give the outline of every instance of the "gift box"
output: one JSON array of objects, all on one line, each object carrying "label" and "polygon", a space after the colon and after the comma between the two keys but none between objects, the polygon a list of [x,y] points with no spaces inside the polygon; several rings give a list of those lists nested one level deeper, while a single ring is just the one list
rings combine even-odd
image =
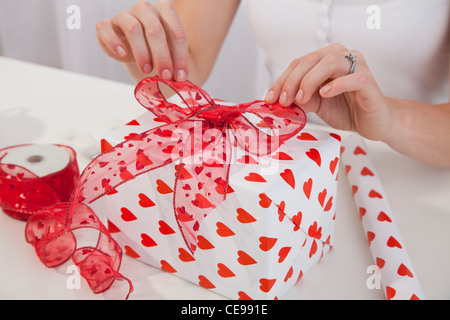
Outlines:
[{"label": "gift box", "polygon": [[[184,155],[175,161],[160,160],[164,163],[141,174],[130,173],[130,162],[116,163],[119,167],[117,174],[125,181],[112,187],[108,178],[101,181],[107,195],[93,203],[95,211],[106,212],[109,230],[127,255],[154,266],[232,299],[280,299],[333,245],[340,139],[338,135],[325,131],[305,129],[302,124],[293,132],[289,139],[274,142],[274,137],[266,133],[264,143],[254,141],[252,135],[245,140],[250,143],[243,146],[232,126],[224,127],[223,121],[237,122],[242,113],[233,111],[247,110],[253,132],[267,132],[275,128],[265,112],[276,114],[280,110],[258,102],[258,108],[234,104],[211,98],[202,90],[190,84],[187,95],[180,84],[166,83],[179,93],[166,101],[153,83],[162,80],[147,79],[137,87],[136,92],[139,102],[145,106],[152,105],[151,112],[146,112],[114,131],[102,140],[102,152],[123,153],[125,146],[134,156],[133,169],[137,170],[153,164],[158,153],[182,154],[175,147],[156,141],[155,136],[192,142],[189,156]],[[222,132],[207,141],[215,140],[215,146],[227,144],[218,138],[230,134],[229,143],[222,155],[216,147],[209,151],[208,157],[226,158],[228,166],[222,166],[210,161],[205,161],[205,142],[208,131],[199,131],[202,138],[193,138],[196,124],[209,122],[212,113],[199,114],[198,109],[216,111],[214,129],[222,128]],[[179,130],[190,120],[191,135],[187,137],[168,129],[165,115],[176,109],[184,113],[188,104],[191,111],[189,119],[171,120]],[[154,144],[148,153],[142,152],[141,144]],[[208,212],[197,216],[192,212],[196,207]],[[287,126],[291,124],[281,111],[281,119]],[[141,134],[152,130],[153,135]],[[267,148],[267,144],[271,146],[276,144],[276,148]],[[263,149],[268,152],[254,152]]]}]

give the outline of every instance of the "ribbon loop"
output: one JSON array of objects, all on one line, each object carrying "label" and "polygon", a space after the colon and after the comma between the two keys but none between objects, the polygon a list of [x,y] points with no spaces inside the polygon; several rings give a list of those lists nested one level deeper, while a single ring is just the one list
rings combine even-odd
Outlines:
[{"label": "ribbon loop", "polygon": [[26,241],[34,246],[38,256],[44,265],[50,268],[57,266],[67,261],[72,255],[76,247],[76,239],[66,224],[67,203],[63,203],[50,206],[34,214],[29,218],[25,229]]}]

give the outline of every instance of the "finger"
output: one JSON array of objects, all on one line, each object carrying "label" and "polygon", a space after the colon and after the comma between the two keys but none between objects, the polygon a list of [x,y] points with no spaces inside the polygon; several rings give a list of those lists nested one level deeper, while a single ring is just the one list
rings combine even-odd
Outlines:
[{"label": "finger", "polygon": [[187,80],[188,74],[188,66],[189,60],[187,36],[180,18],[173,6],[172,3],[167,1],[168,2],[159,2],[154,5],[160,14],[161,22],[165,30],[170,52],[171,52],[172,62],[174,70],[174,78],[178,81],[183,81]]},{"label": "finger", "polygon": [[106,53],[112,57],[121,59],[126,57],[128,53],[125,45],[120,38],[115,32],[113,28],[110,20],[101,20],[96,24],[97,36],[100,44]]},{"label": "finger", "polygon": [[152,70],[152,63],[148,45],[146,40],[144,36],[143,28],[139,20],[128,11],[124,11],[112,19],[112,23],[116,25],[124,34],[132,51],[134,57],[139,68],[141,72],[146,73],[150,73]]},{"label": "finger", "polygon": [[326,81],[338,78],[344,76],[348,73],[349,69],[349,63],[344,54],[336,53],[329,53],[322,58],[312,69],[307,72],[301,81],[300,85],[300,89],[303,94],[302,98],[295,101],[300,104],[306,103],[312,96]]},{"label": "finger", "polygon": [[[315,51],[293,61],[289,67],[276,82],[267,95],[274,100],[279,98],[280,104],[287,106],[294,102],[301,104],[305,104],[303,90],[300,86],[301,81],[308,72],[328,54],[338,52],[346,51],[345,47],[337,43],[335,43]],[[308,100],[311,99],[309,95]]]},{"label": "finger", "polygon": [[169,80],[173,78],[173,67],[172,60],[166,37],[165,30],[160,20],[159,13],[149,4],[143,1],[141,5],[145,6],[145,9],[134,7],[133,12],[142,24],[144,29],[145,37],[147,43],[150,49],[152,59],[154,67],[159,75],[164,79]]},{"label": "finger", "polygon": [[298,103],[302,102],[304,94],[302,89],[300,87],[301,82],[305,75],[320,62],[321,56],[322,56],[320,51],[314,53],[306,55],[300,59],[298,64],[296,68],[289,74],[283,85],[282,92],[284,96],[283,102],[280,98],[280,104],[287,106],[293,103],[294,101]]},{"label": "finger", "polygon": [[319,62],[323,53],[320,51],[316,51],[308,54],[300,58],[294,60],[289,66],[277,80],[274,84],[271,89],[273,93],[273,100],[279,101],[281,105],[287,106],[291,104],[294,100],[298,92],[300,82],[303,77],[313,66]]},{"label": "finger", "polygon": [[320,95],[324,98],[331,98],[346,92],[357,92],[358,94],[359,105],[364,111],[369,112],[373,111],[377,108],[376,104],[372,103],[377,98],[376,94],[380,92],[376,85],[374,81],[371,81],[371,77],[366,75],[364,72],[357,72],[341,77],[337,78],[324,86],[319,91]]},{"label": "finger", "polygon": [[300,83],[303,76],[305,72],[305,64],[300,62],[299,62],[296,67],[289,73],[282,86],[280,97],[280,104],[287,106],[291,105],[296,99],[296,96],[303,94],[299,90]]},{"label": "finger", "polygon": [[277,79],[273,84],[266,95],[265,100],[268,103],[274,103],[279,101],[284,82],[285,82],[289,75],[297,66],[299,62],[299,59],[294,59],[290,64],[287,69],[284,70],[284,71]]}]

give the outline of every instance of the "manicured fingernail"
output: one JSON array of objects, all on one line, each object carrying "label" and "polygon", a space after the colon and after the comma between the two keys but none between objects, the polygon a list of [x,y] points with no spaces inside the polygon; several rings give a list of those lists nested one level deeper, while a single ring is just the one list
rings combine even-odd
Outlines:
[{"label": "manicured fingernail", "polygon": [[186,79],[186,74],[185,70],[181,69],[180,68],[177,72],[177,81],[185,81]]},{"label": "manicured fingernail", "polygon": [[151,72],[152,71],[152,67],[151,64],[147,63],[149,64],[145,64],[143,67],[143,68],[144,73],[148,73],[147,74]]},{"label": "manicured fingernail", "polygon": [[270,101],[273,100],[274,96],[274,94],[273,90],[270,90],[267,94],[265,99],[266,101]]},{"label": "manicured fingernail", "polygon": [[323,94],[324,94],[328,93],[331,89],[331,85],[326,85],[320,89],[320,93]]},{"label": "manicured fingernail", "polygon": [[126,51],[125,50],[122,46],[117,46],[116,49],[117,56],[118,54],[121,58],[122,57],[126,55]]},{"label": "manicured fingernail", "polygon": [[282,104],[286,104],[287,102],[288,96],[287,98],[287,93],[284,91],[283,91],[280,96],[280,98],[279,102]]},{"label": "manicured fingernail", "polygon": [[172,77],[172,72],[168,69],[164,69],[161,73],[161,77],[166,80],[170,80]]},{"label": "manicured fingernail", "polygon": [[304,95],[302,89],[299,89],[298,93],[297,94],[295,99],[297,102],[302,101]]}]

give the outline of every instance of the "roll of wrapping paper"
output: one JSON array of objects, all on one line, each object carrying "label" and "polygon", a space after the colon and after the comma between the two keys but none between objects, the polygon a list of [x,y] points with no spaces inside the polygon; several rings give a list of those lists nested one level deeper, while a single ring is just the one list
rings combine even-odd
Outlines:
[{"label": "roll of wrapping paper", "polygon": [[375,264],[379,267],[381,275],[381,283],[387,300],[406,300],[425,299],[424,295],[408,255],[386,195],[373,163],[369,155],[364,139],[357,134],[352,134],[342,141],[341,158],[353,196],[368,242]]},{"label": "roll of wrapping paper", "polygon": [[[8,147],[0,150],[0,207],[7,214],[16,219],[26,220],[25,233],[26,241],[34,246],[36,253],[43,264],[48,267],[56,267],[71,258],[73,262],[79,269],[80,275],[85,278],[94,293],[101,293],[108,289],[115,280],[125,280],[129,285],[128,297],[133,290],[132,282],[119,273],[122,251],[103,224],[88,205],[81,203],[72,203],[72,195],[79,181],[79,171],[75,152],[72,148],[62,145],[35,145],[31,144]],[[98,237],[92,246],[78,247],[79,239],[72,231],[83,228],[90,228],[98,231]],[[73,210],[67,210],[71,205]]]}]

